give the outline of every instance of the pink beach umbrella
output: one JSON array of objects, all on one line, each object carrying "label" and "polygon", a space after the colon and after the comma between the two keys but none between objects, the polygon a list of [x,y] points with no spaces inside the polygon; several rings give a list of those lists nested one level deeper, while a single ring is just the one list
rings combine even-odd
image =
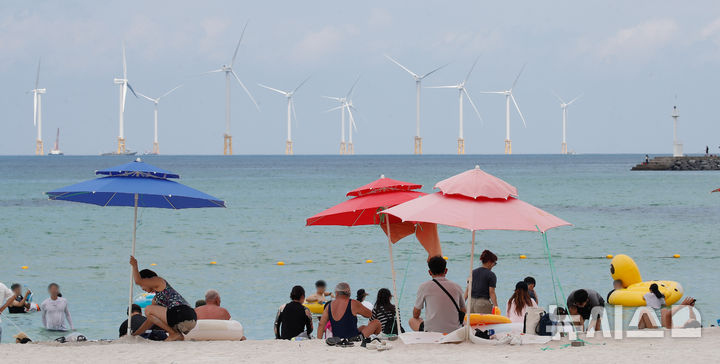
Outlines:
[{"label": "pink beach umbrella", "polygon": [[[475,231],[482,230],[539,231],[543,233],[550,229],[571,224],[551,214],[518,199],[517,189],[506,182],[481,170],[477,165],[475,169],[467,171],[439,182],[434,186],[441,191],[415,199],[380,212],[399,218],[402,222],[433,223],[467,229],[472,232],[470,266],[471,273],[473,268],[475,241]],[[469,275],[468,290],[472,287],[472,274]]]}]

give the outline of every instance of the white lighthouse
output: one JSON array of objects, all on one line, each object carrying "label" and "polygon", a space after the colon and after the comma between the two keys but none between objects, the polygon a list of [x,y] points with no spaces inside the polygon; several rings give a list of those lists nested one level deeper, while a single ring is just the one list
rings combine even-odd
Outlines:
[{"label": "white lighthouse", "polygon": [[678,142],[677,133],[677,125],[679,116],[679,112],[676,105],[675,107],[674,105],[672,114],[673,122],[673,157],[683,157],[683,145]]}]

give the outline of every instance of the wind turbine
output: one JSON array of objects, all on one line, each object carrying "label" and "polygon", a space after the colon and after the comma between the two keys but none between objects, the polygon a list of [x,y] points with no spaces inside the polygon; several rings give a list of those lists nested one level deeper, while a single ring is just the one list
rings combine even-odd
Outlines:
[{"label": "wind turbine", "polygon": [[156,155],[159,154],[158,131],[158,113],[159,101],[163,98],[167,96],[178,89],[184,85],[178,85],[157,98],[152,98],[138,92],[138,94],[149,101],[154,103],[154,138],[152,154]]},{"label": "wind turbine", "polygon": [[287,99],[287,137],[285,153],[287,155],[293,155],[294,153],[293,149],[292,134],[292,124],[291,126],[292,119],[290,118],[294,117],[297,124],[297,118],[295,110],[294,100],[293,98],[296,91],[308,81],[309,77],[303,81],[294,89],[290,91],[285,91],[270,87],[262,84],[257,84],[260,86],[267,89],[278,93],[284,95]]},{"label": "wind turbine", "polygon": [[128,88],[137,98],[137,95],[129,83],[127,76],[127,70],[125,46],[123,41],[122,48],[123,74],[123,78],[114,78],[114,84],[121,85],[120,89],[119,120],[119,127],[118,146],[115,154],[123,155],[128,153],[126,149],[126,145],[124,135],[124,114],[126,98]]},{"label": "wind turbine", "polygon": [[[358,130],[357,129],[351,110],[357,110],[353,105],[350,98],[355,87],[360,78],[358,78],[344,97],[336,97],[322,96],[328,99],[334,100],[340,103],[340,106],[328,110],[325,112],[330,112],[336,110],[341,110],[341,133],[340,154],[354,154],[354,146],[352,136],[352,129]],[[349,117],[349,134],[348,145],[345,141],[345,111],[347,110]]]},{"label": "wind turbine", "polygon": [[420,93],[422,80],[433,73],[447,66],[447,64],[441,66],[427,73],[420,75],[413,72],[388,55],[384,56],[394,63],[407,72],[415,79],[416,87],[416,134],[414,140],[415,141],[414,148],[414,154],[422,154],[422,139],[420,136]]},{"label": "wind turbine", "polygon": [[502,91],[484,92],[480,92],[486,94],[500,94],[506,96],[506,123],[505,154],[512,154],[512,145],[510,135],[510,101],[512,101],[522,121],[524,126],[526,127],[526,123],[512,92],[517,82],[525,67],[525,65],[523,65],[511,86],[510,89]]},{"label": "wind turbine", "polygon": [[482,118],[477,108],[471,98],[465,86],[475,66],[479,59],[478,57],[473,64],[470,70],[462,81],[455,85],[443,86],[439,86],[427,87],[430,88],[434,88],[457,89],[459,93],[459,130],[458,145],[457,154],[465,154],[464,134],[463,113],[463,101],[464,95],[468,99],[476,114],[482,123]]},{"label": "wind turbine", "polygon": [[581,94],[576,97],[569,102],[566,103],[559,95],[555,94],[555,95],[561,103],[560,106],[562,110],[562,135],[561,154],[568,154],[567,148],[566,137],[566,131],[567,111],[567,107],[569,106],[577,100],[583,95]]},{"label": "wind turbine", "polygon": [[231,75],[233,76],[243,89],[256,107],[259,112],[260,109],[256,101],[239,77],[235,72],[233,68],[241,42],[243,38],[247,24],[247,22],[243,28],[243,29],[230,63],[222,66],[218,69],[206,72],[207,73],[213,73],[224,72],[226,81],[226,129],[224,135],[223,155],[233,155],[232,146],[232,138],[230,128],[230,93]]},{"label": "wind turbine", "polygon": [[42,116],[41,99],[41,95],[46,93],[46,88],[39,88],[39,77],[40,71],[41,59],[39,59],[38,64],[35,87],[32,91],[34,101],[33,112],[34,112],[33,119],[34,124],[37,128],[37,133],[36,148],[35,155],[44,155],[44,150],[42,138]]}]

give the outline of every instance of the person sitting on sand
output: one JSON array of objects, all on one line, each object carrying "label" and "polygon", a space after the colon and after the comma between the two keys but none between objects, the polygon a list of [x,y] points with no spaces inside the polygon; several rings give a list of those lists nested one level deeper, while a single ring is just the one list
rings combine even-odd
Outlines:
[{"label": "person sitting on sand", "polygon": [[309,309],[301,304],[305,301],[305,289],[301,286],[297,285],[292,288],[290,295],[290,302],[281,306],[278,311],[274,326],[275,335],[276,339],[280,339],[289,340],[299,336],[309,339],[313,330],[312,315]]},{"label": "person sitting on sand", "polygon": [[196,325],[197,316],[194,310],[189,306],[187,302],[166,280],[159,276],[153,271],[148,269],[138,270],[138,263],[134,256],[130,256],[130,263],[133,269],[133,275],[135,283],[141,287],[145,292],[152,293],[156,293],[151,305],[145,308],[147,320],[142,324],[140,328],[132,333],[135,336],[142,334],[154,324],[166,331],[169,335],[167,341],[183,340],[185,334],[189,333]]},{"label": "person sitting on sand", "polygon": [[[465,303],[463,299],[463,288],[445,278],[447,273],[446,262],[441,256],[433,256],[428,261],[428,272],[432,279],[421,284],[418,289],[416,301],[413,311],[413,316],[408,323],[414,331],[449,333],[459,328],[462,324],[459,318],[459,312],[466,312]],[[425,320],[420,318],[423,307],[426,309]]]},{"label": "person sitting on sand", "polygon": [[[480,257],[482,266],[473,270],[472,275],[472,296],[470,306],[470,313],[492,314],[494,307],[498,306],[497,296],[495,292],[497,280],[495,273],[491,271],[493,267],[497,265],[497,256],[489,250],[484,250]],[[464,297],[467,298],[467,291]]]},{"label": "person sitting on sand", "polygon": [[573,316],[573,324],[580,328],[580,330],[584,330],[584,321],[588,320],[589,322],[588,328],[594,323],[595,329],[599,331],[601,327],[601,317],[605,302],[598,292],[590,289],[579,289],[570,293],[567,299],[567,305],[569,314]]},{"label": "person sitting on sand", "polygon": [[224,307],[220,307],[221,301],[220,297],[219,292],[213,289],[211,289],[206,292],[205,296],[205,300],[206,304],[199,307],[195,308],[196,315],[198,320],[210,319],[221,320],[230,320],[231,316],[228,311]]},{"label": "person sitting on sand", "polygon": [[530,297],[530,298],[534,300],[536,304],[539,304],[538,296],[535,290],[536,285],[536,281],[534,277],[530,276],[526,277],[523,281],[527,284],[528,288],[528,293]]},{"label": "person sitting on sand", "polygon": [[371,310],[373,310],[374,307],[372,303],[366,300],[366,298],[369,294],[363,289],[362,288],[357,291],[357,301],[361,302],[364,306]]},{"label": "person sitting on sand", "polygon": [[[391,304],[392,295],[389,289],[385,288],[381,288],[378,292],[375,304],[372,313],[371,319],[380,321],[382,326],[382,332],[388,335],[397,335],[398,331],[397,327],[396,312],[395,305]],[[401,325],[400,331],[404,333],[405,331]]]},{"label": "person sitting on sand", "polygon": [[68,326],[66,326],[65,321],[66,319],[69,325],[69,330],[74,330],[73,324],[69,310],[67,301],[59,291],[59,285],[56,283],[51,283],[48,287],[48,292],[50,297],[43,301],[40,306],[42,313],[42,321],[43,325],[47,330],[58,331],[68,331]]},{"label": "person sitting on sand", "polygon": [[650,316],[654,311],[659,311],[665,304],[665,296],[661,293],[657,284],[654,283],[649,286],[649,292],[643,295],[643,299],[646,303],[646,310],[641,315],[640,320],[638,323],[638,328],[640,329],[647,328],[655,326]]},{"label": "person sitting on sand", "polygon": [[323,303],[327,302],[328,297],[332,298],[333,296],[331,292],[326,292],[326,282],[323,280],[318,280],[315,284],[316,292],[305,298],[307,303]]},{"label": "person sitting on sand", "polygon": [[[680,305],[675,305],[670,308],[661,308],[661,323],[663,327],[667,329],[682,328],[701,328],[702,326],[695,315],[694,306],[696,301],[697,300],[691,297],[686,297]],[[673,316],[683,308],[689,308],[688,319],[682,326],[675,327],[673,323]],[[650,320],[643,322],[644,316],[641,316],[641,320],[638,324],[638,329],[653,329],[658,327]]]},{"label": "person sitting on sand", "polygon": [[382,328],[380,321],[376,320],[372,320],[365,326],[357,327],[357,314],[367,318],[371,318],[373,312],[356,300],[351,299],[351,290],[348,283],[342,282],[337,284],[335,291],[335,300],[326,305],[320,320],[317,335],[318,339],[322,339],[325,332],[325,327],[330,321],[333,337],[341,339],[349,339],[361,341],[373,334],[379,334]]},{"label": "person sitting on sand", "polygon": [[30,303],[28,302],[28,298],[31,293],[28,289],[23,297],[22,292],[22,288],[20,284],[16,283],[11,285],[11,289],[15,299],[11,301],[8,307],[8,312],[13,314],[20,313],[26,313],[30,308]]},{"label": "person sitting on sand", "polygon": [[[132,304],[131,309],[131,331],[133,332],[139,329],[146,320],[146,319],[142,314],[142,308],[136,304]],[[128,321],[127,319],[119,326],[119,337],[125,336],[128,330],[127,329]]]},{"label": "person sitting on sand", "polygon": [[507,310],[507,316],[513,323],[523,323],[525,318],[525,314],[530,307],[537,307],[537,303],[530,297],[527,283],[521,281],[516,284],[514,293],[513,294],[508,301]]}]

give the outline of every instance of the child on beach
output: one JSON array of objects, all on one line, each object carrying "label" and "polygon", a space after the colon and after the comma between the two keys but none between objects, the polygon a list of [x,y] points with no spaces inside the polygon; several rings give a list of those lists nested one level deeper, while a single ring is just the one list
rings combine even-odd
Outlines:
[{"label": "child on beach", "polygon": [[66,300],[59,291],[59,285],[56,283],[51,283],[48,287],[48,292],[51,296],[43,301],[40,306],[42,314],[42,321],[43,325],[47,330],[58,331],[68,331],[68,327],[65,323],[66,319],[70,330],[74,330],[72,320],[68,308],[68,304]]},{"label": "child on beach", "polygon": [[196,325],[197,316],[194,309],[190,307],[186,300],[164,279],[158,276],[154,271],[147,269],[139,271],[137,261],[132,255],[129,262],[133,269],[133,275],[135,283],[141,287],[145,292],[153,292],[155,295],[152,304],[146,307],[145,311],[147,319],[138,330],[132,333],[132,335],[139,335],[144,333],[154,324],[166,331],[169,335],[166,341],[178,341],[184,340],[184,335],[190,332]]},{"label": "child on beach", "polygon": [[307,297],[306,298],[306,302],[311,303],[323,303],[327,302],[328,297],[332,298],[333,297],[332,293],[326,291],[326,282],[323,280],[318,280],[315,284],[316,292]]},{"label": "child on beach", "polygon": [[536,304],[540,304],[535,290],[536,282],[535,278],[531,276],[527,276],[523,281],[527,284],[528,288],[528,293],[530,297],[530,298],[534,300]]},{"label": "child on beach", "polygon": [[[381,288],[378,292],[376,302],[372,310],[371,320],[379,320],[382,326],[382,332],[389,335],[397,335],[398,333],[396,315],[396,307],[391,303],[392,295],[389,289],[385,288]],[[405,331],[401,325],[400,331],[404,333]]]}]

